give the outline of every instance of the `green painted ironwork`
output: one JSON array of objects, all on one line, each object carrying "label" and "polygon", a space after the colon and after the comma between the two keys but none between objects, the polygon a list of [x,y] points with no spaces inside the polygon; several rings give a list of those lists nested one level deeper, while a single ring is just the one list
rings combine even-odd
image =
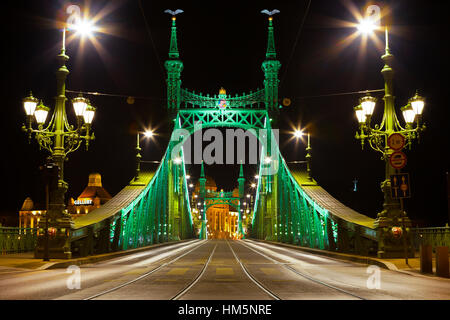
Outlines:
[{"label": "green painted ironwork", "polygon": [[[246,129],[253,129],[263,146],[259,161],[259,176],[249,237],[295,244],[320,249],[347,251],[361,250],[361,238],[372,240],[377,238],[373,231],[371,219],[352,211],[333,199],[333,207],[324,202],[318,197],[310,194],[315,190],[322,190],[310,176],[304,184],[290,169],[281,155],[272,125],[271,116],[276,121],[278,110],[278,72],[281,65],[276,58],[272,19],[269,18],[267,54],[262,66],[265,74],[264,89],[234,97],[228,96],[223,88],[216,96],[198,94],[182,89],[180,76],[183,65],[178,52],[175,19],[173,19],[169,55],[166,65],[168,73],[168,110],[174,122],[171,140],[156,172],[151,174],[141,173],[139,180],[135,180],[102,208],[92,211],[90,215],[99,217],[97,221],[76,221],[80,225],[73,232],[73,239],[93,243],[83,239],[101,237],[101,230],[104,229],[109,250],[124,250],[166,241],[173,241],[194,237],[193,224],[187,183],[182,144],[189,136],[201,128],[218,127],[230,127]],[[206,220],[206,210],[215,204],[228,204],[239,210],[238,231],[244,237],[240,204],[243,203],[245,181],[242,164],[238,180],[239,186],[238,198],[231,193],[217,192],[207,195],[205,171],[202,162],[199,183],[200,187],[198,201],[203,207],[199,237],[207,239]]]},{"label": "green painted ironwork", "polygon": [[5,254],[26,252],[30,252],[34,250],[36,245],[37,235],[37,229],[33,228],[27,228],[5,227],[0,227],[0,254]]}]

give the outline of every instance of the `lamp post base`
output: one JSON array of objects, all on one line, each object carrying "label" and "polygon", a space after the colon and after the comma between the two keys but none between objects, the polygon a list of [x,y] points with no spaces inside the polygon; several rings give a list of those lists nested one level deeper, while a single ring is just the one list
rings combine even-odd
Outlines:
[{"label": "lamp post base", "polygon": [[[70,237],[70,232],[73,225],[73,220],[69,217],[65,216],[57,220],[56,222],[50,223],[50,218],[49,220],[48,253],[48,259],[71,259],[72,257]],[[39,224],[39,234],[34,253],[34,258],[44,258],[46,255],[46,251],[47,241],[45,235],[46,218],[43,217]]]},{"label": "lamp post base", "polygon": [[[72,257],[72,252],[70,251],[65,251],[68,249],[64,247],[51,247],[49,248],[48,257],[50,259],[71,259]],[[34,257],[34,258],[39,259],[43,259],[45,255],[45,246],[39,246],[39,245],[35,248]]]},{"label": "lamp post base", "polygon": [[403,223],[400,219],[393,219],[385,217],[380,217],[375,220],[374,225],[377,231],[378,237],[378,249],[377,254],[378,258],[407,258],[414,258],[415,252],[412,243],[412,235],[410,231],[411,221],[406,216]]}]

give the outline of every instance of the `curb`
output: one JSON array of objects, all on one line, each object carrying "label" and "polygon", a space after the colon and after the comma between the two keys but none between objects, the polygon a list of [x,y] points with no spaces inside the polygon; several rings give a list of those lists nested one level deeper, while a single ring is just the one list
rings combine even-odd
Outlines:
[{"label": "curb", "polygon": [[184,239],[186,240],[172,241],[166,242],[129,250],[103,254],[94,256],[90,256],[67,261],[48,263],[40,267],[34,270],[46,270],[62,268],[66,268],[72,265],[78,265],[76,266],[104,261],[123,256],[156,248],[189,241],[196,240],[194,239]]}]

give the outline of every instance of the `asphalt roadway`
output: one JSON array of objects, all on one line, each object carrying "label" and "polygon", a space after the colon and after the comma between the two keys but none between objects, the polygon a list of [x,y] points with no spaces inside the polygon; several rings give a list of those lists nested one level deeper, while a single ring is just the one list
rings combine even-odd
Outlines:
[{"label": "asphalt roadway", "polygon": [[266,243],[252,241],[194,240],[186,242],[173,244],[96,263],[84,265],[79,268],[31,271],[20,269],[0,267],[0,299],[19,299],[48,300],[52,299],[75,300],[258,300],[367,300],[450,300],[450,279],[407,274],[362,264],[339,260]]}]

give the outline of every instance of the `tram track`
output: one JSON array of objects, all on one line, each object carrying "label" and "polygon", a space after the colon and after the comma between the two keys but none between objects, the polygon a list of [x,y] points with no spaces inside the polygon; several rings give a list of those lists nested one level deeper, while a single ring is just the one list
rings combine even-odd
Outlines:
[{"label": "tram track", "polygon": [[[288,263],[278,261],[268,255],[260,250],[255,249],[253,244],[249,245],[243,241],[237,241],[236,243],[261,256],[273,263],[289,271],[302,278],[341,293],[362,300],[366,300],[363,297],[315,278],[294,268]],[[83,299],[85,300],[93,300],[131,285],[144,279],[170,265],[207,244],[210,241],[205,241],[196,246],[168,261],[134,279],[128,281],[112,288],[108,289]],[[282,300],[279,294],[273,290],[250,271],[248,267],[239,257],[238,254],[227,239],[226,242],[234,258],[246,277],[271,299],[276,300]],[[216,243],[210,252],[208,257],[201,268],[189,283],[167,300],[178,300],[189,293],[192,288],[200,281],[210,265],[217,248],[218,244]]]},{"label": "tram track", "polygon": [[[113,292],[123,288],[141,280],[145,278],[170,265],[178,260],[208,243],[208,240],[202,243],[187,251],[173,259],[168,262],[164,263],[153,269],[145,273],[134,279],[128,281],[117,286],[85,298],[82,300],[93,300],[97,298]],[[206,269],[206,263],[202,270]],[[208,264],[210,259],[209,258],[207,262]],[[211,253],[210,258],[213,257]],[[215,247],[213,251],[214,253]]]},{"label": "tram track", "polygon": [[263,291],[273,299],[276,300],[280,300],[282,299],[275,294],[275,293],[270,290],[262,283],[253,276],[238,257],[234,250],[229,243],[227,239],[226,241],[236,260],[248,278],[253,282]]},{"label": "tram track", "polygon": [[[262,256],[276,264],[292,272],[301,277],[321,285],[337,291],[344,294],[348,295],[361,300],[366,300],[366,299],[358,295],[341,288],[335,286],[327,283],[321,280],[319,280],[311,276],[299,271],[291,266],[287,263],[282,263],[263,253],[253,248],[246,244],[242,241],[239,241],[239,244],[256,253]],[[243,265],[241,261],[241,265]]]}]

